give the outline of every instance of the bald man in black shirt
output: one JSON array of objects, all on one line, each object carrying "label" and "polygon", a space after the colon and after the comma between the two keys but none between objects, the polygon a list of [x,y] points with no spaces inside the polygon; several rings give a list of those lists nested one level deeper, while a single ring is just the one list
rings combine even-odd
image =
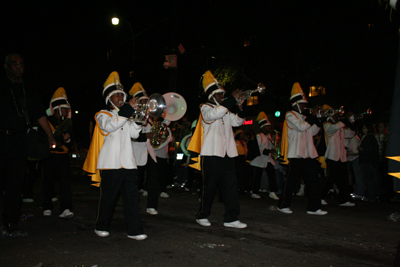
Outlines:
[{"label": "bald man in black shirt", "polygon": [[0,233],[3,237],[14,236],[26,236],[27,234],[18,229],[19,218],[21,213],[21,197],[28,156],[26,143],[25,141],[28,127],[25,113],[29,114],[30,121],[35,122],[36,120],[49,137],[49,142],[50,146],[55,145],[55,141],[46,117],[45,110],[41,103],[38,93],[21,79],[25,68],[25,64],[21,55],[17,54],[10,54],[6,56],[4,66],[6,73],[6,77],[0,81],[0,89],[2,102],[0,106],[0,179],[2,191],[4,192],[2,218],[3,226]]}]

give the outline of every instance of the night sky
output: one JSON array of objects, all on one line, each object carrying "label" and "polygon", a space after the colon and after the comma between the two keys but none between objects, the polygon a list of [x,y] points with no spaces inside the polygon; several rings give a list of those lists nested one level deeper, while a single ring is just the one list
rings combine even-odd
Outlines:
[{"label": "night sky", "polygon": [[[276,110],[285,111],[288,107],[287,101],[294,82],[299,82],[307,95],[310,86],[325,86],[327,93],[326,97],[310,99],[312,103],[329,104],[336,108],[343,105],[348,109],[360,113],[371,107],[377,119],[388,119],[394,82],[397,59],[398,35],[398,20],[396,12],[390,18],[390,8],[386,9],[378,0],[330,1],[268,1],[125,1],[119,5],[116,1],[103,2],[79,1],[84,3],[75,4],[71,1],[56,1],[38,4],[34,1],[7,1],[2,7],[0,13],[2,39],[0,43],[1,58],[12,51],[22,54],[26,62],[25,79],[34,83],[42,94],[43,101],[46,107],[54,91],[61,86],[65,88],[73,109],[80,112],[73,117],[75,129],[88,129],[88,123],[97,111],[104,107],[104,100],[101,94],[104,82],[111,71],[117,70],[127,92],[136,81],[141,82],[148,93],[164,93],[174,90],[183,96],[188,103],[187,117],[191,120],[197,119],[200,100],[199,78],[208,68],[215,73],[225,68],[234,78],[224,85],[228,92],[236,88],[255,89],[258,82],[263,82],[269,91],[260,97],[260,107],[250,110],[253,116],[262,110],[269,114]],[[178,54],[178,70],[163,69],[164,55]],[[123,19],[118,26],[112,26],[111,19],[114,15]],[[186,51],[182,55],[177,48],[181,43]],[[249,45],[244,47],[245,40]]]}]

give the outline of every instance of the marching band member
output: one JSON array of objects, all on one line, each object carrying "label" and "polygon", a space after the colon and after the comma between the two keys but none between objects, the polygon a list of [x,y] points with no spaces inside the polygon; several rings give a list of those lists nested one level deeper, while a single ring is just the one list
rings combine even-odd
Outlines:
[{"label": "marching band member", "polygon": [[[165,121],[165,120],[160,123],[166,124],[165,125],[168,132],[169,130],[169,136],[167,140],[164,141],[168,143],[164,147],[157,149],[154,150],[156,156],[157,164],[157,172],[160,192],[160,197],[167,198],[170,196],[166,193],[166,189],[168,184],[168,180],[167,176],[169,173],[168,169],[169,163],[169,143],[172,143],[174,139],[170,130],[168,126],[170,123],[170,121]],[[157,119],[162,120],[162,117]]]},{"label": "marching band member", "polygon": [[[236,99],[241,91],[237,89],[231,95],[224,99],[225,90],[220,85],[211,72],[207,71],[202,78],[202,85],[208,101],[200,106],[201,114],[196,131],[202,131],[203,135],[200,154],[201,158],[201,167],[203,182],[203,187],[199,210],[196,216],[196,222],[203,226],[210,226],[211,224],[207,218],[210,215],[213,202],[218,186],[225,204],[224,227],[242,228],[247,228],[246,224],[239,221],[238,216],[240,212],[240,208],[237,187],[237,182],[234,157],[238,155],[232,130],[232,126],[239,126],[243,124],[244,120],[244,114],[242,109],[243,101],[238,104],[239,110],[238,114],[234,114],[229,111],[237,102]],[[194,140],[196,132],[190,144],[188,149],[192,151],[191,147],[195,144]]]},{"label": "marching band member", "polygon": [[43,167],[43,216],[52,216],[53,203],[52,199],[54,196],[54,180],[56,176],[58,179],[60,191],[60,218],[72,218],[74,215],[72,211],[71,174],[69,153],[72,143],[70,137],[72,128],[71,113],[71,107],[64,88],[60,87],[55,92],[50,102],[50,106],[49,110],[51,114],[48,118],[49,124],[57,143],[56,148],[52,149],[50,156],[42,161]]},{"label": "marching band member", "polygon": [[117,72],[112,72],[109,76],[104,85],[103,95],[108,109],[102,110],[95,115],[96,123],[96,128],[94,132],[91,145],[83,169],[88,172],[93,174],[92,180],[99,181],[98,170],[100,170],[101,179],[100,186],[100,196],[98,213],[95,225],[95,232],[98,236],[103,237],[109,236],[110,225],[120,191],[122,192],[124,205],[124,217],[128,230],[128,237],[137,240],[142,240],[148,238],[143,232],[140,218],[139,209],[139,201],[137,167],[136,160],[132,149],[131,138],[138,138],[141,128],[136,123],[129,119],[132,115],[138,99],[135,97],[129,100],[129,104],[124,105],[127,95],[124,91]]},{"label": "marching band member", "polygon": [[255,169],[254,173],[253,186],[251,197],[254,198],[261,198],[258,194],[260,186],[262,175],[263,170],[265,169],[267,173],[268,177],[270,194],[269,195],[270,198],[277,200],[279,199],[275,192],[278,192],[277,183],[275,177],[275,168],[274,170],[275,163],[272,157],[272,153],[274,148],[274,144],[270,133],[271,129],[271,124],[268,119],[267,115],[261,111],[256,119],[258,122],[261,132],[256,135],[257,142],[259,151],[259,155],[250,162],[250,167],[251,165]]},{"label": "marching band member", "polygon": [[[157,215],[159,189],[158,186],[157,165],[157,161],[155,153],[150,141],[153,135],[151,131],[152,125],[150,116],[148,119],[138,123],[142,130],[137,139],[132,142],[133,152],[137,162],[138,168],[139,187],[141,187],[144,183],[147,191],[147,205],[146,212],[152,215]],[[129,92],[130,95],[137,98],[140,104],[146,104],[149,98],[141,83],[137,82],[132,87]]]},{"label": "marching band member", "polygon": [[182,150],[185,154],[183,159],[187,158],[186,159],[186,161],[182,160],[186,163],[182,164],[186,169],[187,173],[187,179],[185,183],[185,190],[186,192],[190,192],[195,181],[196,185],[196,191],[198,191],[200,197],[201,191],[200,192],[201,186],[201,173],[200,171],[196,169],[191,167],[187,168],[189,165],[191,157],[190,156],[190,151],[188,151],[188,147],[192,139],[198,120],[196,120],[198,119],[194,120],[191,126],[191,132],[190,134],[185,136],[181,141],[181,146]]},{"label": "marching band member", "polygon": [[308,193],[307,214],[318,215],[324,215],[328,213],[320,209],[321,205],[320,188],[320,179],[318,176],[318,162],[316,159],[318,155],[312,138],[320,131],[320,127],[317,125],[318,121],[315,116],[318,112],[317,108],[313,108],[313,113],[307,116],[303,114],[308,102],[299,83],[296,82],[292,88],[290,100],[293,110],[286,112],[282,140],[281,151],[285,161],[289,160],[289,167],[287,179],[285,183],[282,197],[278,201],[278,210],[283,213],[289,214],[293,213],[290,207],[292,196],[296,188],[298,181],[302,177],[308,189]]},{"label": "marching band member", "polygon": [[236,173],[238,181],[238,189],[240,194],[245,194],[246,190],[246,184],[248,184],[248,180],[249,180],[246,174],[246,159],[248,151],[247,145],[244,139],[244,131],[240,129],[235,132],[235,137],[236,147],[238,152],[238,156],[236,157],[235,158],[235,163]]},{"label": "marching band member", "polygon": [[[325,159],[327,166],[327,174],[325,179],[322,184],[321,195],[321,204],[326,205],[327,203],[325,199],[334,182],[339,190],[338,197],[339,206],[355,206],[355,204],[350,202],[351,197],[349,191],[349,187],[347,165],[347,152],[345,146],[345,124],[339,120],[339,112],[334,112],[328,116],[327,121],[323,124],[325,136],[327,144],[325,155]],[[334,110],[329,106],[324,104],[323,109],[326,110]]]}]

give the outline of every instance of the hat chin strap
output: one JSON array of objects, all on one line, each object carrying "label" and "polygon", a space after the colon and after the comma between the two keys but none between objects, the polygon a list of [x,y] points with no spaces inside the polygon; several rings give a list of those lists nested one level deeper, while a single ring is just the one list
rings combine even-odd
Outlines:
[{"label": "hat chin strap", "polygon": [[213,99],[217,106],[221,106],[220,105],[216,99],[215,100],[214,94],[211,98]]},{"label": "hat chin strap", "polygon": [[62,120],[64,120],[64,116],[62,114],[61,108],[62,107],[58,108],[59,112],[59,114]]},{"label": "hat chin strap", "polygon": [[116,109],[118,113],[120,110],[119,108],[115,106],[115,104],[111,101],[109,100],[111,104],[114,108],[115,109]]},{"label": "hat chin strap", "polygon": [[296,105],[298,109],[299,113],[303,114],[302,113],[302,112],[299,105],[298,106],[298,102],[296,102]]}]

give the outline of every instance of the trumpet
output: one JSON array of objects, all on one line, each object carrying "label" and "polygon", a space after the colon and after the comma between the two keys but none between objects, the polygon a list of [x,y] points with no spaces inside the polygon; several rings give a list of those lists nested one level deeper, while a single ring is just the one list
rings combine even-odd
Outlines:
[{"label": "trumpet", "polygon": [[253,93],[258,92],[261,94],[264,94],[266,90],[264,85],[261,83],[260,82],[257,86],[257,88],[253,90],[248,90],[240,93],[238,97],[236,99],[237,103],[240,103],[245,100],[250,98]]},{"label": "trumpet", "polygon": [[[344,107],[342,106],[338,109],[320,109],[316,115],[317,118],[326,117],[332,116],[337,113],[341,116],[344,115],[345,111]],[[313,108],[305,108],[305,110],[309,110],[309,113],[312,114],[313,110]]]},{"label": "trumpet", "polygon": [[[161,94],[156,93],[151,95],[147,103],[146,104],[138,103],[135,105],[134,110],[133,117],[133,121],[138,122],[142,122],[146,120],[149,116],[156,118],[160,117],[165,111],[166,109],[166,102],[164,98]],[[119,102],[122,104],[129,104],[129,102]]]},{"label": "trumpet", "polygon": [[364,117],[372,114],[372,110],[370,108],[368,109],[366,110],[368,111],[358,114],[352,114],[349,118],[348,116],[348,120],[352,123],[356,121],[356,120],[363,119]]},{"label": "trumpet", "polygon": [[372,110],[369,108],[368,107],[367,111],[359,114],[354,115],[355,117],[355,119],[361,119],[365,117],[366,115],[370,115],[372,114]]}]

